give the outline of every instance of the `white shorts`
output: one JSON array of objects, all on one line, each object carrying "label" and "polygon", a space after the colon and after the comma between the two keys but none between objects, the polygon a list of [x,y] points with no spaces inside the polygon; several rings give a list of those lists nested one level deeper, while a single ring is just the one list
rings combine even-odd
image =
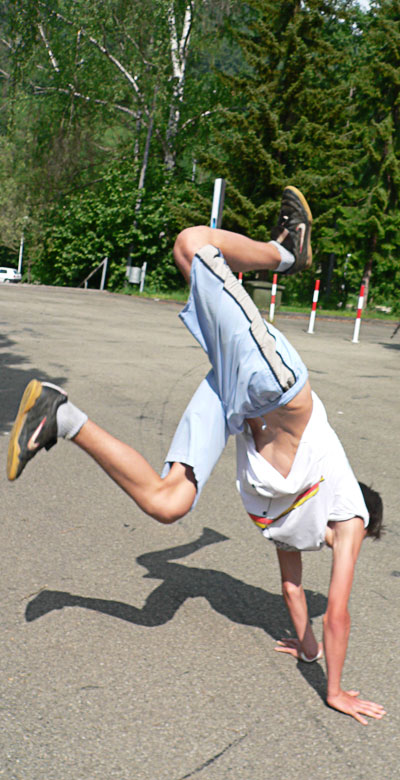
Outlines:
[{"label": "white shorts", "polygon": [[237,436],[237,485],[245,508],[265,537],[286,549],[307,550],[318,550],[324,545],[326,528],[328,521],[344,521],[356,516],[361,517],[367,527],[369,520],[369,515],[359,486],[339,439],[329,424],[323,404],[313,392],[313,411],[302,437],[289,475],[285,478],[256,451],[251,431],[245,431]]}]

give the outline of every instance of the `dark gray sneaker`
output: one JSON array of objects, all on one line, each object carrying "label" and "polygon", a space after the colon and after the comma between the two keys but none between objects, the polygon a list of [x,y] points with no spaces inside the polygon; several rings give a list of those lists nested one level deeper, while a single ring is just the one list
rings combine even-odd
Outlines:
[{"label": "dark gray sneaker", "polygon": [[7,468],[7,476],[10,481],[17,479],[27,463],[43,447],[49,450],[57,441],[57,424],[56,415],[58,407],[67,401],[68,397],[64,390],[54,385],[34,379],[26,386],[11,433],[8,451]]},{"label": "dark gray sneaker", "polygon": [[280,212],[277,226],[273,228],[272,235],[273,240],[278,241],[295,256],[295,261],[285,273],[289,275],[310,268],[312,261],[311,235],[312,215],[309,205],[300,190],[293,186],[287,186],[283,193]]}]

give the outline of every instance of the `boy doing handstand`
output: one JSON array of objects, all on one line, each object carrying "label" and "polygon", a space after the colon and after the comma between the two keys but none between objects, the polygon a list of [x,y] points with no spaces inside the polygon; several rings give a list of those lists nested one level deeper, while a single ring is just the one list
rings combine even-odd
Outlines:
[{"label": "boy doing handstand", "polygon": [[69,401],[63,389],[34,379],[25,390],[11,435],[7,469],[9,480],[18,478],[28,461],[43,447],[49,449],[60,436],[71,440],[95,459],[105,471],[145,512],[162,523],[174,523],[194,506],[230,435],[235,435],[237,444],[237,485],[245,507],[254,523],[277,545],[283,592],[298,638],[282,641],[276,649],[308,662],[319,659],[323,653],[312,632],[301,582],[301,550],[319,550],[326,540],[334,550],[323,640],[327,669],[327,704],[366,724],[365,716],[380,718],[385,714],[381,705],[359,699],[357,691],[345,691],[340,687],[350,628],[348,604],[357,558],[365,535],[379,536],[381,518],[371,526],[365,501],[338,438],[329,425],[323,405],[310,388],[307,370],[296,351],[276,328],[265,322],[233,272],[267,269],[287,273],[300,271],[311,264],[311,211],[302,193],[291,185],[284,190],[279,218],[270,243],[259,242],[232,232],[200,226],[181,231],[174,246],[174,259],[190,286],[190,297],[180,317],[208,355],[212,367],[185,410],[168,452],[161,477],[137,451],[108,434]]}]

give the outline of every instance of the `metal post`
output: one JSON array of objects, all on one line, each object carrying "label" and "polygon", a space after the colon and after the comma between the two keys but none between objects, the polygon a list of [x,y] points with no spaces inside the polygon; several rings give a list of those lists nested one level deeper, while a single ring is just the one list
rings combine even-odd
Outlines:
[{"label": "metal post", "polygon": [[[29,218],[27,215],[23,217],[22,232],[20,242],[19,252],[18,267],[18,273],[22,274],[22,267],[24,247],[24,232],[27,224],[29,220]],[[29,270],[28,273],[29,275]]]},{"label": "metal post", "polygon": [[107,272],[108,261],[108,257],[106,257],[103,261],[103,266],[102,275],[101,279],[100,290],[104,290],[106,274]]},{"label": "metal post", "polygon": [[224,203],[225,191],[226,183],[224,179],[219,178],[214,181],[214,189],[212,207],[210,225],[211,228],[220,228],[222,221],[222,214]]},{"label": "metal post", "polygon": [[21,274],[22,272],[23,250],[24,248],[24,233],[22,232],[20,243],[19,253],[18,268],[18,273]]},{"label": "metal post", "polygon": [[147,261],[144,261],[142,266],[140,278],[140,284],[139,291],[143,293],[145,278],[147,267]]}]

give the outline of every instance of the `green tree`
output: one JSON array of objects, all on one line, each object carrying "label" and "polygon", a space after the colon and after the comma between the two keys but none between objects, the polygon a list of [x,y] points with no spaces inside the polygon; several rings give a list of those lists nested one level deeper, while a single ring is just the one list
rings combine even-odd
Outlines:
[{"label": "green tree", "polygon": [[[230,110],[216,130],[216,149],[204,157],[204,166],[228,179],[226,218],[224,224],[262,239],[268,236],[267,226],[272,224],[276,216],[276,206],[283,186],[288,182],[296,183],[306,192],[312,206],[318,239],[316,244],[315,263],[326,280],[336,254],[345,258],[348,251],[344,238],[336,228],[345,189],[351,182],[350,168],[354,152],[351,118],[351,79],[355,66],[359,32],[354,23],[363,16],[353,3],[324,0],[287,0],[279,4],[263,0],[251,0],[241,29],[232,32],[244,54],[247,66],[246,71],[238,76],[224,75],[224,80],[234,95],[236,110]],[[305,279],[289,278],[284,282],[292,295],[308,296],[312,282],[311,271]]]},{"label": "green tree", "polygon": [[353,271],[357,271],[359,282],[363,278],[366,288],[365,299],[369,296],[376,304],[397,301],[396,291],[400,283],[400,220],[399,207],[400,185],[400,2],[396,0],[382,0],[373,4],[364,21],[364,33],[360,40],[359,68],[354,75],[352,102],[352,122],[355,129],[354,137],[354,151],[350,183],[338,223],[338,229],[345,236],[352,255]]},{"label": "green tree", "polygon": [[[16,0],[10,15],[10,61],[13,85],[12,135],[17,157],[26,173],[19,179],[30,203],[35,257],[41,259],[38,266],[43,274],[46,261],[45,246],[41,240],[42,223],[46,223],[46,236],[52,222],[57,230],[67,201],[76,205],[80,197],[86,203],[88,188],[92,190],[92,199],[108,201],[108,172],[123,170],[129,196],[120,207],[125,215],[129,203],[131,223],[140,233],[142,206],[149,210],[153,199],[155,215],[159,213],[159,192],[168,192],[169,204],[174,181],[186,176],[196,159],[196,140],[199,124],[212,114],[212,79],[198,67],[198,57],[191,52],[202,50],[201,43],[219,23],[231,5],[224,0],[212,4],[195,0],[146,0],[134,3],[123,0],[78,0],[73,4],[60,0],[45,2]],[[127,242],[125,251],[136,253],[137,247]],[[54,254],[48,254],[49,272],[54,262]],[[206,8],[214,10],[207,20]],[[116,188],[123,200],[126,192]],[[92,234],[89,227],[87,242]]]}]

